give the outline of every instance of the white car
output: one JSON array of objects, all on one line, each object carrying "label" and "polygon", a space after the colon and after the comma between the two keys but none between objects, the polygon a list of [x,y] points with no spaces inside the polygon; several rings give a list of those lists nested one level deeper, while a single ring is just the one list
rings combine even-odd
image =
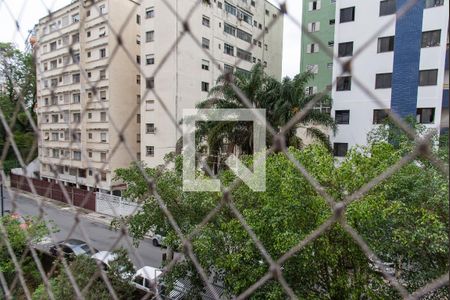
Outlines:
[{"label": "white car", "polygon": [[104,267],[105,270],[110,268],[110,262],[115,261],[113,260],[117,259],[117,255],[116,254],[109,251],[100,251],[91,256],[91,258],[92,258],[100,262],[101,262]]},{"label": "white car", "polygon": [[144,267],[138,270],[133,277],[131,283],[137,288],[143,291],[148,292],[155,290],[151,287],[158,283],[159,277],[162,273],[162,270],[161,270],[157,268],[148,266],[144,266]]}]

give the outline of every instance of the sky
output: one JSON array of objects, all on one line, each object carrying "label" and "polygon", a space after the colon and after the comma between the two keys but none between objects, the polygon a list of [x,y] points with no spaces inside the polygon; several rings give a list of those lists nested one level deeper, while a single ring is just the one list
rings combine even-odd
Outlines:
[{"label": "sky", "polygon": [[[56,10],[70,3],[72,0],[0,0],[0,42],[14,42],[19,49],[24,49],[24,42],[28,36],[29,32],[42,16],[43,17],[48,14],[48,10]],[[292,77],[299,72],[300,58],[300,44],[301,30],[285,17],[284,24],[283,51],[283,77],[288,76]],[[287,0],[288,10],[297,20],[301,20],[301,10],[302,0]],[[16,20],[19,20],[19,32],[16,28]],[[278,3],[278,0],[268,0],[274,3]]]}]

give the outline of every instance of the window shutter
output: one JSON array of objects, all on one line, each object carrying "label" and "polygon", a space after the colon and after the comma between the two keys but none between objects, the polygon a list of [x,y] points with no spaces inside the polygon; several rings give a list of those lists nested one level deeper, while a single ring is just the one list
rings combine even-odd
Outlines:
[{"label": "window shutter", "polygon": [[[316,22],[316,31],[319,31],[320,29],[320,22]],[[320,2],[319,1],[319,3],[320,3]]]},{"label": "window shutter", "polygon": [[319,51],[319,44],[315,44],[315,46],[314,53],[320,52]]},{"label": "window shutter", "polygon": [[306,52],[309,53],[311,53],[311,44],[307,44],[306,48]]},{"label": "window shutter", "polygon": [[314,86],[313,89],[313,94],[316,94],[318,89],[317,86]]},{"label": "window shutter", "polygon": [[312,23],[308,23],[308,32],[312,32]]},{"label": "window shutter", "polygon": [[309,6],[308,10],[311,11],[312,11],[313,3],[311,2],[309,2]]},{"label": "window shutter", "polygon": [[321,0],[317,0],[317,9],[318,11],[321,7]]}]

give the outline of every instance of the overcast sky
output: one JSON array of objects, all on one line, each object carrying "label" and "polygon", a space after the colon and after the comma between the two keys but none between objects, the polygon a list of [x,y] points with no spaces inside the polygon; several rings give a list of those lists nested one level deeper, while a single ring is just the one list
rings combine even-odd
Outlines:
[{"label": "overcast sky", "polygon": [[[24,49],[24,40],[28,37],[28,32],[38,21],[42,17],[47,15],[47,9],[54,10],[60,8],[71,2],[71,0],[0,0],[0,18],[1,22],[0,39],[1,42],[15,42],[18,47]],[[290,21],[285,18],[284,31],[283,75],[291,77],[299,72],[300,50],[300,37],[301,31]],[[289,13],[297,19],[301,19],[301,0],[287,0]],[[16,20],[18,20],[20,25],[20,30],[16,31]],[[279,0],[269,0],[277,3]]]}]

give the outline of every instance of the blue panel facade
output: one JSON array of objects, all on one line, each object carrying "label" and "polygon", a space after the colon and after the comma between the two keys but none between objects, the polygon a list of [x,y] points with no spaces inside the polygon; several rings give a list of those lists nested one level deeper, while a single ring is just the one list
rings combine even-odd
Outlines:
[{"label": "blue panel facade", "polygon": [[448,89],[444,89],[443,91],[442,108],[449,108],[449,91]]},{"label": "blue panel facade", "polygon": [[[418,87],[419,85],[419,67],[421,47],[422,28],[424,4],[424,1],[417,1],[417,4],[402,17],[397,19],[394,46],[394,60],[392,82],[391,109],[402,117],[410,115],[416,116]],[[398,10],[410,0],[397,0],[397,10]]]}]

